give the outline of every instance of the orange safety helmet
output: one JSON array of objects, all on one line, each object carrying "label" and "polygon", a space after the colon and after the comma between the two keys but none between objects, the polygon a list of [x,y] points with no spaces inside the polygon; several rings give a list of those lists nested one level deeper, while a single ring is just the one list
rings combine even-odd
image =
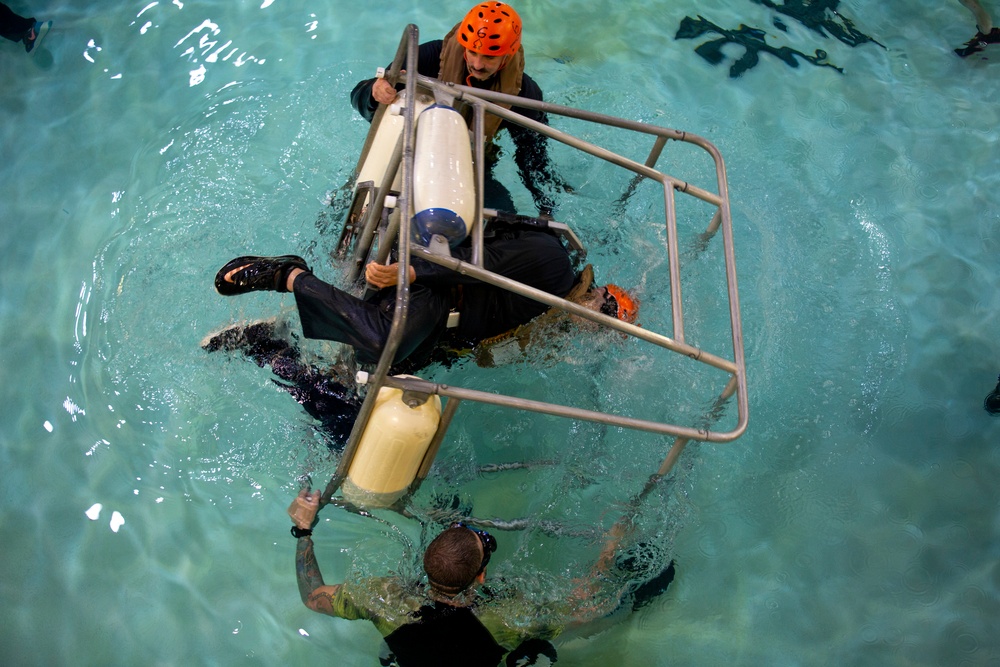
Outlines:
[{"label": "orange safety helmet", "polygon": [[638,311],[638,302],[629,295],[625,290],[618,286],[611,284],[605,286],[607,293],[613,297],[617,303],[617,311],[615,316],[619,319],[629,323],[634,323],[637,317]]},{"label": "orange safety helmet", "polygon": [[502,2],[483,2],[475,6],[467,13],[457,33],[458,41],[464,48],[486,56],[503,56],[516,54],[520,48],[522,25],[520,17],[513,8]]}]

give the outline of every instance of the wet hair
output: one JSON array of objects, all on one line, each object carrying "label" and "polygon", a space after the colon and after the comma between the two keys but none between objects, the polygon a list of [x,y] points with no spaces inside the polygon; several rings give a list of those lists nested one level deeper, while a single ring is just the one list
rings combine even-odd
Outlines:
[{"label": "wet hair", "polygon": [[423,561],[424,569],[428,576],[428,580],[433,588],[448,595],[455,595],[469,587],[480,573],[482,560],[479,538],[474,532],[466,528],[449,528],[438,535],[425,550]]}]

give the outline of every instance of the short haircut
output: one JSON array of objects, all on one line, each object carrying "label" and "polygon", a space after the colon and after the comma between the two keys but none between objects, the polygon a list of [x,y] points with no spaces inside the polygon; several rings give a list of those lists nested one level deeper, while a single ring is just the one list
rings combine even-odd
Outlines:
[{"label": "short haircut", "polygon": [[426,549],[423,560],[424,568],[432,587],[447,595],[455,595],[469,587],[480,573],[483,558],[480,548],[479,538],[473,531],[463,527],[447,528],[435,538]]}]

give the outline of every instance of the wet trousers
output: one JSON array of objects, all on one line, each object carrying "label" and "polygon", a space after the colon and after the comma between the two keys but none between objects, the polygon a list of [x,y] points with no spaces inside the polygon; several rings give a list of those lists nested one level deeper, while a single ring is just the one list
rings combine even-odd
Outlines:
[{"label": "wet trousers", "polygon": [[35,24],[35,19],[22,17],[14,13],[9,7],[4,4],[0,3],[0,35],[9,40],[17,42],[21,42],[25,33],[29,31]]},{"label": "wet trousers", "polygon": [[[368,301],[360,299],[321,280],[310,274],[301,274],[294,283],[294,293],[304,335],[308,338],[336,341],[353,346],[359,363],[377,363],[389,335],[393,320],[396,298],[396,287],[380,290]],[[394,363],[401,361],[415,352],[434,345],[445,329],[452,300],[450,291],[430,288],[414,284],[410,286],[410,300],[402,340],[395,356]]]}]

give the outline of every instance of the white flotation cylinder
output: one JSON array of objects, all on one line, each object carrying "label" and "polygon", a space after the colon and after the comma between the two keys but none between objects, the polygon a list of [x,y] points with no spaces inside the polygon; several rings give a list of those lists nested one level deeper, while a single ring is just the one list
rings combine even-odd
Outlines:
[{"label": "white flotation cylinder", "polygon": [[440,421],[441,401],[438,395],[419,394],[389,387],[381,387],[367,425],[358,445],[341,490],[344,499],[357,505],[371,508],[388,507],[405,494],[416,476]]},{"label": "white flotation cylinder", "polygon": [[[407,91],[400,92],[396,100],[386,109],[381,118],[371,145],[357,176],[356,185],[371,182],[376,190],[389,178],[393,178],[392,191],[401,192],[401,169],[391,174],[387,173],[389,163],[405,124],[403,113],[405,108]],[[415,101],[415,118],[430,105],[432,99],[423,95],[418,95]]]},{"label": "white flotation cylinder", "polygon": [[465,239],[473,222],[476,202],[475,172],[473,168],[471,144],[467,125],[460,113],[450,106],[435,104],[426,108],[419,116],[414,151],[412,240],[426,247],[434,234],[443,236],[453,248]]}]

